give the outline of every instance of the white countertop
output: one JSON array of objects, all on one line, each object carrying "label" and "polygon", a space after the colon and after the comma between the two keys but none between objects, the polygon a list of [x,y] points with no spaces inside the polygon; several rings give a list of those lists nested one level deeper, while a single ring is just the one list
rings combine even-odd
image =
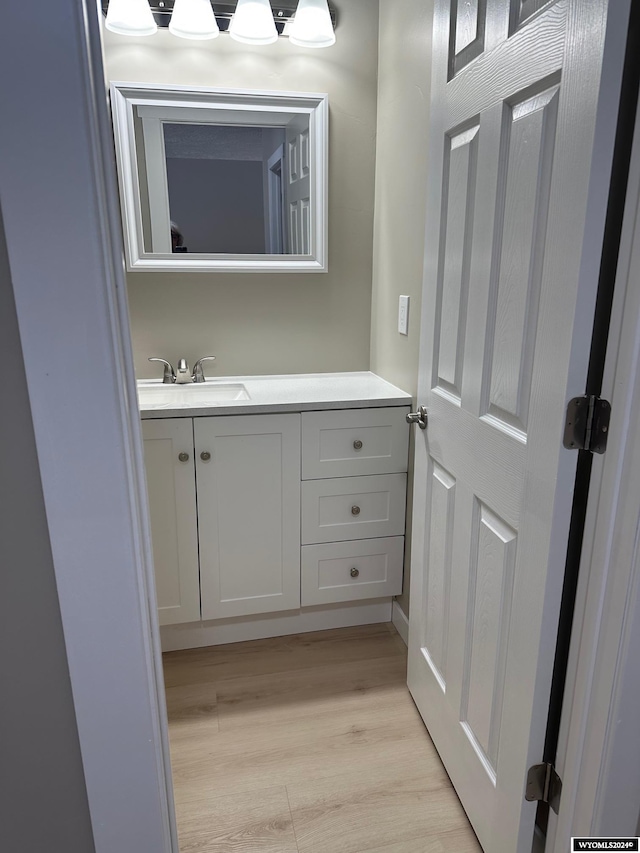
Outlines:
[{"label": "white countertop", "polygon": [[172,389],[194,388],[199,395],[209,387],[229,385],[244,386],[249,399],[225,400],[213,399],[204,404],[200,401],[193,406],[183,401],[175,406],[165,401],[160,405],[144,402],[139,406],[142,419],[281,412],[297,412],[301,411],[388,406],[410,406],[412,396],[369,371],[345,373],[300,374],[269,376],[239,376],[210,378],[204,384],[174,385],[163,385],[162,379],[138,381],[138,389],[162,388],[170,394]]}]

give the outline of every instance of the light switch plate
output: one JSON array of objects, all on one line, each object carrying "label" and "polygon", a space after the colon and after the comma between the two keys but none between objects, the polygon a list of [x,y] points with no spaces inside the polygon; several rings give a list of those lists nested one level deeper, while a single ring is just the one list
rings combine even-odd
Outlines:
[{"label": "light switch plate", "polygon": [[408,295],[400,295],[399,298],[398,321],[398,332],[404,335],[408,335],[409,308],[410,298]]}]

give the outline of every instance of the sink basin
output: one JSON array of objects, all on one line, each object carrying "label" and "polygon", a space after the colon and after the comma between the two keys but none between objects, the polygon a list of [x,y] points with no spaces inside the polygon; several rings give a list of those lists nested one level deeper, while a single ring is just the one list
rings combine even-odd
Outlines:
[{"label": "sink basin", "polygon": [[142,408],[187,408],[220,404],[225,402],[251,399],[244,385],[240,383],[206,383],[178,384],[171,385],[159,384],[147,385],[139,384],[137,389],[139,403]]}]

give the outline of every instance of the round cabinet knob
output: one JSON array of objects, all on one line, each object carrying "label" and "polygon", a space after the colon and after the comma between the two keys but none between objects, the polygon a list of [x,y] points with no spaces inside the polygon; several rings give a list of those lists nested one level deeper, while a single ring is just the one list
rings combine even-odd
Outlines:
[{"label": "round cabinet knob", "polygon": [[206,451],[202,451],[204,452],[201,452],[200,457],[202,461],[206,462],[210,461],[211,457],[211,453]]},{"label": "round cabinet knob", "polygon": [[361,510],[359,506],[354,505],[353,507],[352,505],[351,511],[352,515],[357,516],[360,514]]},{"label": "round cabinet knob", "polygon": [[361,450],[363,446],[363,442],[361,440],[357,439],[353,441],[353,446],[356,451],[357,451]]},{"label": "round cabinet knob", "polygon": [[350,576],[353,578],[357,578],[359,575],[359,569],[358,569],[354,567],[350,569]]},{"label": "round cabinet knob", "polygon": [[187,462],[189,459],[189,454],[185,452],[178,453],[178,457],[179,461],[183,462]]}]

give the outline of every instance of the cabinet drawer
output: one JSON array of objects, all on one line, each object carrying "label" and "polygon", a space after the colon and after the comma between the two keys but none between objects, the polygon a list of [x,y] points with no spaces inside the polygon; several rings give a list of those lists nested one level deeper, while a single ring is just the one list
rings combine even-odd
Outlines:
[{"label": "cabinet drawer", "polygon": [[368,474],[382,474],[407,471],[409,427],[405,419],[409,407],[388,407],[376,409],[358,409],[302,413],[302,476],[304,480]]},{"label": "cabinet drawer", "polygon": [[402,591],[404,536],[306,546],[302,547],[302,584],[301,601],[303,606],[316,605],[397,595]]},{"label": "cabinet drawer", "polygon": [[390,474],[386,475],[307,481],[302,483],[302,545],[367,538],[403,535],[405,523],[406,474]]}]

